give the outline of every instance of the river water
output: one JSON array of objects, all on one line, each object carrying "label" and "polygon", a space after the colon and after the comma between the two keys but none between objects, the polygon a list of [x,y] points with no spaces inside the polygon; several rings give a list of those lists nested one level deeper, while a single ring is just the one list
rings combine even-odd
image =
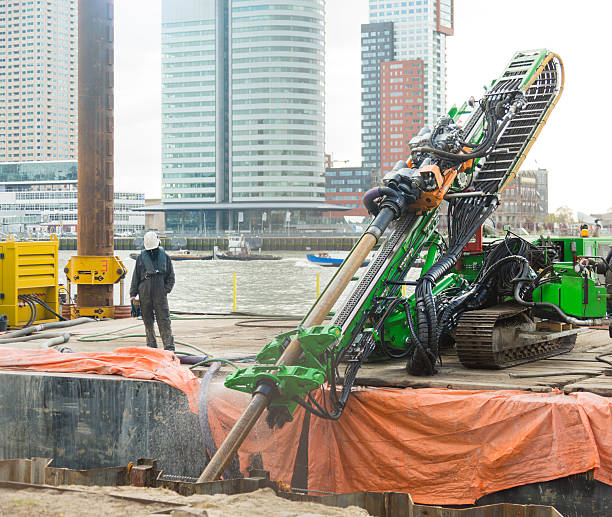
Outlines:
[{"label": "river water", "polygon": [[[231,312],[233,305],[233,274],[236,273],[237,293],[236,310],[240,312],[250,312],[262,314],[281,314],[303,316],[316,300],[316,279],[319,274],[321,292],[335,272],[336,268],[323,267],[307,262],[306,252],[272,252],[283,258],[278,261],[173,261],[176,278],[176,285],[169,297],[169,303],[172,310],[195,312]],[[129,286],[135,262],[129,255],[129,251],[116,251],[128,269],[128,274],[125,284],[125,303],[129,303]],[[77,253],[73,251],[60,251],[59,259],[60,283],[66,283],[63,268],[70,256]],[[339,301],[337,307],[347,296],[356,282],[352,282]],[[333,252],[332,257],[345,257],[349,252]],[[119,305],[119,287],[115,286],[115,303]],[[367,268],[361,268],[357,276]]]}]

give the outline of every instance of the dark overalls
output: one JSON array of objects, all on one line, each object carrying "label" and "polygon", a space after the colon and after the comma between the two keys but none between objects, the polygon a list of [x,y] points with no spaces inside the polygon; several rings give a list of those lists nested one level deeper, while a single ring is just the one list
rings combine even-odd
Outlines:
[{"label": "dark overalls", "polygon": [[154,320],[156,320],[165,350],[174,350],[174,340],[172,335],[169,308],[167,296],[171,291],[175,283],[175,277],[171,260],[162,248],[159,247],[153,250],[143,250],[137,259],[129,293],[131,297],[139,296],[141,311],[146,333],[147,346],[156,348],[157,344],[154,329]]}]

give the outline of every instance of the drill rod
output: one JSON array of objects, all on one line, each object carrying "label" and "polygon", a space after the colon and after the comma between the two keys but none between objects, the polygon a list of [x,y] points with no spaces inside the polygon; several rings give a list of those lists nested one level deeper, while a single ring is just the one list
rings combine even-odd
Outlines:
[{"label": "drill rod", "polygon": [[[394,218],[391,209],[383,209],[355,247],[353,251],[342,264],[338,272],[303,323],[304,328],[319,325],[323,322],[338,299],[377,242],[379,237]],[[256,391],[250,402],[200,476],[198,482],[214,481],[219,478],[238,450],[240,446],[270,402],[270,396]],[[303,352],[298,338],[293,338],[278,361],[276,365],[294,365]]]}]

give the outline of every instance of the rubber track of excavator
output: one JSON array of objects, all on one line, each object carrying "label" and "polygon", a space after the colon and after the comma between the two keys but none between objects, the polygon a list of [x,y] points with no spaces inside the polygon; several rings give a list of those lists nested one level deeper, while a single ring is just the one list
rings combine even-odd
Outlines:
[{"label": "rubber track of excavator", "polygon": [[500,306],[468,312],[463,314],[455,331],[455,343],[458,355],[462,364],[469,368],[492,369],[501,369],[550,357],[571,351],[576,341],[576,334],[533,344],[529,344],[495,351],[493,342],[494,328],[504,320],[518,315],[529,310],[523,307],[509,305],[511,306]]}]

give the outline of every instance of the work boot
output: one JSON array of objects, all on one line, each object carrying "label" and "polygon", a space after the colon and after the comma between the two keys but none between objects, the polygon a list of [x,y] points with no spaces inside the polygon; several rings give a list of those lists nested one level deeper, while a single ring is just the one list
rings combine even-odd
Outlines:
[{"label": "work boot", "polygon": [[147,343],[147,345],[145,346],[152,348],[158,348],[158,346],[156,342],[152,343]]},{"label": "work boot", "polygon": [[164,346],[164,349],[168,351],[174,352],[175,350],[174,339],[172,338],[170,342],[169,342],[167,346]]}]

